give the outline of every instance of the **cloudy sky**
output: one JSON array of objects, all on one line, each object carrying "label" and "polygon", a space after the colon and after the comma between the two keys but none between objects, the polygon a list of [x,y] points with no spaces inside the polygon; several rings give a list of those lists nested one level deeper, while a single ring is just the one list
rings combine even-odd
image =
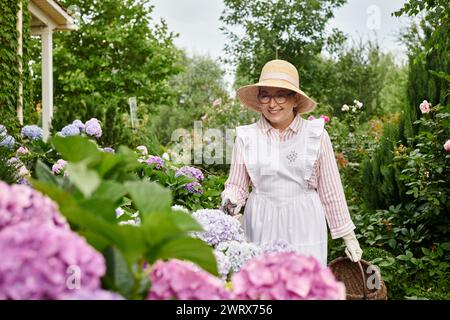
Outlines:
[{"label": "cloudy sky", "polygon": [[[170,31],[179,33],[179,37],[174,41],[176,45],[184,48],[191,54],[208,54],[214,58],[224,55],[223,48],[227,40],[220,30],[221,24],[219,18],[224,6],[222,0],[154,0],[150,2],[155,5],[154,16],[157,20],[160,16],[165,19]],[[408,19],[392,17],[391,13],[402,7],[406,0],[348,0],[346,4],[335,12],[335,17],[329,24],[329,28],[337,28],[356,40],[361,38],[364,40],[373,39],[376,35],[383,51],[393,51],[399,63],[405,60],[405,48],[397,40],[399,31],[408,25]],[[232,80],[228,74],[227,81]]]}]

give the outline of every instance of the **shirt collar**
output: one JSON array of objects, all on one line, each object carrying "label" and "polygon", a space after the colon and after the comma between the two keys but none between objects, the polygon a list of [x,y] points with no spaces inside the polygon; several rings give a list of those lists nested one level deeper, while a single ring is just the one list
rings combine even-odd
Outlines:
[{"label": "shirt collar", "polygon": [[[261,128],[266,135],[270,130],[276,130],[264,116],[265,115],[261,114],[258,124],[259,128]],[[290,130],[294,132],[295,133],[297,133],[301,126],[301,116],[298,112],[297,114],[293,120],[286,130]]]}]

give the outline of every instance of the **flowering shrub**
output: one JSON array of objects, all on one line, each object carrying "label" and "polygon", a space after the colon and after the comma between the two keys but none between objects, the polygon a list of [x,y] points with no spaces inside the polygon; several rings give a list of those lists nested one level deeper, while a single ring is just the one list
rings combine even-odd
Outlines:
[{"label": "flowering shrub", "polygon": [[252,258],[257,256],[261,254],[261,248],[254,243],[244,242],[239,242],[234,240],[232,241],[228,241],[222,242],[216,246],[216,250],[223,252],[230,262],[232,272],[238,272],[245,264],[248,261]]},{"label": "flowering shrub", "polygon": [[177,171],[175,174],[175,177],[178,177],[182,175],[188,177],[193,178],[199,181],[200,181],[204,179],[204,176],[201,170],[193,167],[188,166],[184,166],[178,170]]},{"label": "flowering shrub", "polygon": [[161,158],[160,157],[151,155],[144,161],[149,165],[154,165],[155,168],[159,170],[163,167],[164,167],[164,160]]},{"label": "flowering shrub", "polygon": [[273,241],[264,243],[261,245],[261,249],[263,253],[287,252],[294,252],[297,250],[292,245],[287,242],[283,240],[277,240]]},{"label": "flowering shrub", "polygon": [[57,175],[63,173],[63,171],[66,176],[66,172],[64,172],[65,167],[67,163],[65,160],[61,159],[59,159],[52,167],[52,172]]},{"label": "flowering shrub", "polygon": [[209,300],[230,299],[230,293],[224,287],[223,281],[207,273],[194,264],[174,259],[165,262],[159,261],[155,263],[151,270],[150,277],[152,285],[147,299],[164,300],[170,299],[191,300]]},{"label": "flowering shrub", "polygon": [[0,251],[2,255],[0,262],[0,299],[58,299],[64,294],[68,293],[77,286],[76,281],[72,284],[68,278],[72,267],[75,276],[79,272],[79,284],[81,288],[94,290],[100,288],[100,278],[105,274],[105,263],[102,255],[89,246],[84,238],[68,229],[57,228],[51,224],[33,221],[29,221],[5,228],[0,233]]},{"label": "flowering shrub", "polygon": [[317,259],[294,253],[281,252],[283,253],[270,253],[259,256],[251,260],[237,273],[232,276],[232,282],[236,299],[287,300],[316,300],[333,299],[344,300],[346,296],[345,293],[345,286],[336,280],[330,269],[322,267]]},{"label": "flowering shrub", "polygon": [[43,132],[42,128],[41,128],[36,125],[27,125],[22,128],[21,133],[24,138],[27,138],[31,140],[41,140],[43,137]]},{"label": "flowering shrub", "polygon": [[100,138],[102,135],[102,131],[100,123],[98,119],[94,118],[92,118],[85,123],[85,132],[88,136],[92,136],[98,138]]},{"label": "flowering shrub", "polygon": [[27,186],[17,185],[8,185],[0,180],[0,231],[10,226],[12,226],[24,221],[37,220],[43,222],[50,222],[55,225],[65,229],[69,228],[65,218],[59,213],[57,205],[47,197]]},{"label": "flowering shrub", "polygon": [[244,234],[240,222],[236,219],[226,214],[220,210],[214,209],[202,209],[193,213],[192,215],[202,226],[205,231],[201,232],[195,232],[193,235],[213,246],[215,246],[222,242],[231,240],[244,241]]}]

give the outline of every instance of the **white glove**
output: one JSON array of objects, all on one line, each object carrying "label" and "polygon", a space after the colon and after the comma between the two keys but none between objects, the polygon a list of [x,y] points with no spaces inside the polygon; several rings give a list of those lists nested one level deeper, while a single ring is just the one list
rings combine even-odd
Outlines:
[{"label": "white glove", "polygon": [[345,252],[349,259],[354,262],[358,262],[361,259],[363,251],[360,247],[359,243],[354,232],[352,230],[351,232],[343,236],[343,239],[346,246]]},{"label": "white glove", "polygon": [[240,210],[241,206],[238,206],[237,201],[237,200],[233,195],[229,194],[225,194],[222,200],[222,204],[221,202],[222,207],[221,208],[225,213],[230,215],[233,216],[238,214]]}]

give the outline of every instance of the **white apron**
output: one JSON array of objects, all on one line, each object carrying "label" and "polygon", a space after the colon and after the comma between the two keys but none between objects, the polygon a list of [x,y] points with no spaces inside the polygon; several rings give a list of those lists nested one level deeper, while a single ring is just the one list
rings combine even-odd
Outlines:
[{"label": "white apron", "polygon": [[312,255],[318,259],[323,266],[327,266],[327,227],[324,209],[316,190],[307,187],[307,182],[313,171],[315,162],[318,156],[320,144],[320,139],[324,126],[324,119],[305,120],[301,118],[302,124],[301,131],[292,138],[286,141],[272,141],[258,128],[256,123],[236,128],[237,137],[242,139],[244,146],[244,162],[252,182],[252,191],[249,196],[245,207],[243,225],[247,241],[259,244],[275,240],[285,240],[296,248],[299,253]]}]

